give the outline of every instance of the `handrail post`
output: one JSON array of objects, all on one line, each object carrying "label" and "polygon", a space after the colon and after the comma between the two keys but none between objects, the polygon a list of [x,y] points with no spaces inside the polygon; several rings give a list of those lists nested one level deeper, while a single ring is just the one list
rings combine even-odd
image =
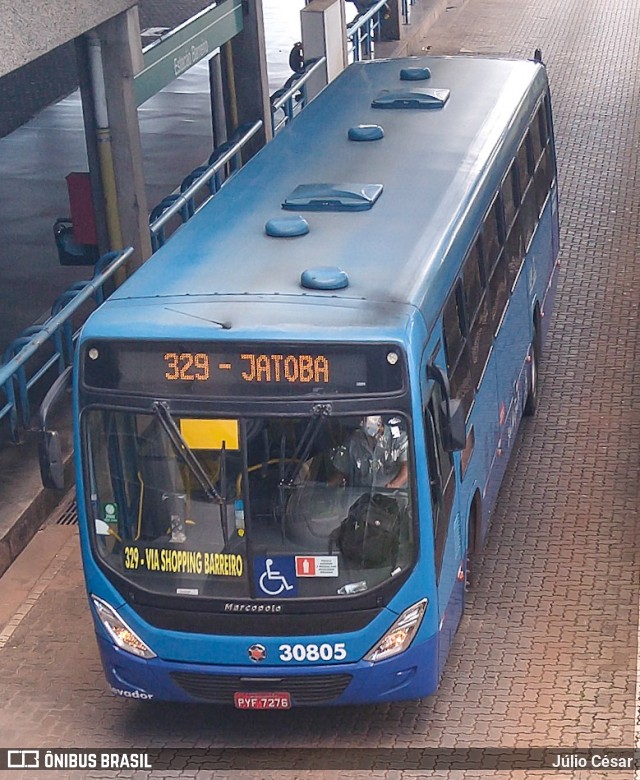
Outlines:
[{"label": "handrail post", "polygon": [[9,435],[12,443],[17,444],[21,442],[18,410],[14,382],[14,376],[11,376],[0,385],[2,387],[6,397],[6,403],[2,410],[3,415],[8,413]]},{"label": "handrail post", "polygon": [[[295,115],[295,108],[294,97],[296,93],[302,91],[303,98],[300,102],[300,110],[308,103],[307,82],[323,67],[326,62],[326,57],[320,57],[319,59],[306,62],[304,71],[300,74],[296,74],[287,81],[283,89],[276,91],[271,99],[272,125],[274,135],[281,127],[291,121]],[[285,115],[284,121],[276,125],[275,118],[275,114],[282,109]]]},{"label": "handrail post", "polygon": [[375,40],[376,30],[380,28],[382,17],[387,0],[379,0],[364,13],[359,15],[356,19],[347,29],[347,35],[351,40],[353,61],[359,61],[362,57],[363,49],[369,59],[373,56],[374,48],[373,41]]}]

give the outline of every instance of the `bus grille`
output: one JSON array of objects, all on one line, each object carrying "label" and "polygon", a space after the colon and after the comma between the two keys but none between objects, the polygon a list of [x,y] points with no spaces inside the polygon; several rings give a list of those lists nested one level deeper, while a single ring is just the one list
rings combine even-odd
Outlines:
[{"label": "bus grille", "polygon": [[273,677],[263,678],[236,676],[208,675],[180,672],[171,673],[172,679],[189,695],[208,702],[233,705],[235,692],[289,692],[294,703],[303,704],[315,704],[329,701],[341,695],[352,679],[351,675],[345,674],[310,676]]}]

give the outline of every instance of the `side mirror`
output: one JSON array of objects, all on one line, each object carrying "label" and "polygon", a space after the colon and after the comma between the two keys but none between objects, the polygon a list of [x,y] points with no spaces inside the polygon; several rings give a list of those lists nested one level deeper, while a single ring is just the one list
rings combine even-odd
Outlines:
[{"label": "side mirror", "polygon": [[72,367],[68,366],[59,376],[46,394],[40,407],[39,420],[38,447],[41,478],[43,485],[48,488],[63,490],[65,486],[64,479],[64,461],[60,436],[57,431],[48,429],[47,420],[50,411],[60,400],[70,384],[72,375]]},{"label": "side mirror", "polygon": [[40,430],[38,444],[41,479],[44,486],[51,489],[64,490],[64,462],[59,434],[55,431]]},{"label": "side mirror", "polygon": [[448,403],[444,400],[441,404],[442,419],[443,446],[447,452],[452,452],[464,450],[466,445],[466,415],[464,407],[462,403],[459,399],[451,399]]},{"label": "side mirror", "polygon": [[466,414],[462,402],[458,399],[451,398],[448,379],[439,367],[430,363],[427,367],[427,377],[436,382],[440,388],[441,394],[444,400],[440,404],[442,437],[443,435],[443,448],[448,452],[452,452],[464,450],[466,443]]}]

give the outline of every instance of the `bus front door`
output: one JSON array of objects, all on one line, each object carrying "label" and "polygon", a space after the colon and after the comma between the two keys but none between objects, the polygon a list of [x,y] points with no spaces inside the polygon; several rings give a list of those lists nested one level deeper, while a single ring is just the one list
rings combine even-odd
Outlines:
[{"label": "bus front door", "polygon": [[439,622],[439,672],[441,673],[452,640],[457,628],[462,612],[464,593],[463,583],[465,554],[456,480],[456,474],[452,453],[445,450],[441,404],[443,399],[440,387],[435,383],[431,386],[424,410],[425,442],[427,458],[427,467],[433,522],[433,533],[435,576],[438,596]]}]

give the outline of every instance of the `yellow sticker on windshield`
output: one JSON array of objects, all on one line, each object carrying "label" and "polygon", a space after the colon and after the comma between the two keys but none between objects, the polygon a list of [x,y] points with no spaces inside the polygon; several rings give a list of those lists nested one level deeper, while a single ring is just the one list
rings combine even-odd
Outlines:
[{"label": "yellow sticker on windshield", "polygon": [[190,448],[204,450],[221,450],[224,443],[226,450],[239,450],[239,428],[237,420],[219,419],[180,419],[180,430],[183,437]]}]

